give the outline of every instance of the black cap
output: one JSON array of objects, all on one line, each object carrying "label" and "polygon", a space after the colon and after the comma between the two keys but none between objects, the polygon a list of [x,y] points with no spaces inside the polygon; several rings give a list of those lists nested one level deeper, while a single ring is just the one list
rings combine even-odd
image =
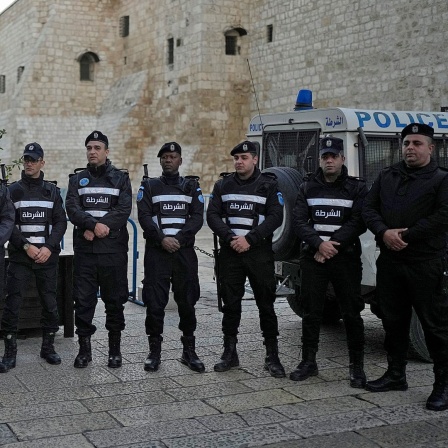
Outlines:
[{"label": "black cap", "polygon": [[108,140],[107,136],[102,133],[102,132],[95,130],[86,138],[85,143],[85,147],[91,141],[99,141],[104,143],[107,149],[108,147]]},{"label": "black cap", "polygon": [[412,123],[408,125],[402,130],[401,135],[402,139],[404,139],[407,135],[412,134],[417,134],[427,136],[431,138],[433,138],[434,133],[434,129],[430,126],[426,124],[416,123]]},{"label": "black cap", "polygon": [[319,153],[319,157],[326,153],[329,153],[338,154],[344,150],[343,145],[343,140],[339,138],[333,137],[326,137],[320,140]]},{"label": "black cap", "polygon": [[169,142],[167,143],[166,143],[162,146],[157,155],[157,157],[161,157],[162,154],[166,152],[176,152],[181,155],[181,147],[178,143],[174,142]]},{"label": "black cap", "polygon": [[243,153],[251,153],[257,155],[257,147],[253,142],[247,141],[243,141],[233,148],[230,154],[232,156],[236,154]]},{"label": "black cap", "polygon": [[34,159],[35,160],[37,160],[44,157],[44,152],[42,148],[38,143],[34,142],[35,143],[30,143],[25,146],[25,150],[24,151],[23,156],[28,156]]}]

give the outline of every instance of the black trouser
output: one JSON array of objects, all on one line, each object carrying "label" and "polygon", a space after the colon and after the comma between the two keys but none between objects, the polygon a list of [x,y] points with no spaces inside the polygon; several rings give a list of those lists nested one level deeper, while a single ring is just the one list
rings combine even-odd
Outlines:
[{"label": "black trouser", "polygon": [[322,263],[315,261],[313,254],[306,254],[301,259],[301,297],[303,301],[304,311],[302,322],[302,342],[304,348],[318,349],[320,329],[328,284],[332,283],[339,305],[346,330],[348,349],[360,352],[364,347],[364,325],[360,313],[365,307],[360,292],[362,273],[362,264],[359,257],[351,254],[340,254]]},{"label": "black trouser", "polygon": [[264,338],[278,337],[278,323],[276,314],[274,309],[276,284],[274,273],[274,258],[270,244],[265,246],[253,248],[246,252],[239,254],[229,247],[223,246],[220,251],[219,258],[219,265],[220,281],[223,303],[222,332],[227,336],[236,336],[240,325],[242,306],[242,301],[245,291],[244,287],[247,276],[250,283],[259,312],[261,330]]},{"label": "black trouser", "polygon": [[87,336],[94,334],[96,330],[96,326],[92,324],[96,306],[98,301],[98,289],[105,306],[106,319],[105,328],[111,332],[119,332],[125,329],[124,306],[129,296],[127,272],[128,268],[128,257],[126,252],[122,253],[98,254],[75,252],[73,272],[73,294],[75,305],[75,315],[76,335]]},{"label": "black trouser", "polygon": [[376,296],[383,325],[386,332],[384,346],[389,356],[402,359],[406,357],[409,344],[409,332],[413,306],[420,321],[423,329],[428,350],[436,367],[448,368],[448,298],[443,292],[443,284],[444,260],[438,259],[407,263],[394,261],[384,255],[380,255],[377,261],[377,279]]},{"label": "black trouser", "polygon": [[152,336],[159,336],[163,334],[165,310],[169,297],[170,284],[172,284],[174,299],[178,306],[179,318],[179,328],[185,336],[193,336],[196,326],[195,305],[199,299],[200,293],[198,274],[198,260],[194,248],[182,248],[172,254],[160,248],[147,245],[145,250],[144,265],[143,301],[147,308],[145,324],[146,334]]},{"label": "black trouser", "polygon": [[29,264],[16,263],[10,260],[8,267],[7,278],[7,292],[2,320],[2,330],[5,332],[17,332],[18,326],[19,313],[23,298],[30,289],[30,282],[34,275],[42,309],[41,319],[40,321],[43,331],[48,332],[57,332],[59,328],[59,319],[56,295],[57,291],[58,263],[52,263],[48,265],[42,265],[35,269]]}]

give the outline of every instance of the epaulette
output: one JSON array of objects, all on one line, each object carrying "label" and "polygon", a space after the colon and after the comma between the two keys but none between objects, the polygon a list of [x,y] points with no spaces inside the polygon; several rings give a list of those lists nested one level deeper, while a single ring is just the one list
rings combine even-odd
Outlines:
[{"label": "epaulette", "polygon": [[223,172],[218,175],[221,177],[226,177],[234,173],[228,172]]},{"label": "epaulette", "polygon": [[188,175],[190,176],[184,176],[184,178],[188,180],[192,180],[199,181],[200,177],[198,176]]},{"label": "epaulette", "polygon": [[276,180],[277,180],[277,177],[275,173],[269,172],[262,172],[261,174],[264,176],[270,177],[271,179]]},{"label": "epaulette", "polygon": [[83,167],[81,168],[75,168],[73,172],[74,173],[70,173],[69,175],[69,179],[70,178],[80,172],[86,169],[87,168]]},{"label": "epaulette", "polygon": [[348,179],[357,181],[364,182],[365,184],[366,180],[363,178],[355,176],[349,176],[351,175],[347,176]]},{"label": "epaulette", "polygon": [[114,167],[115,169],[124,173],[128,175],[129,175],[129,170],[125,168],[120,168]]},{"label": "epaulette", "polygon": [[44,180],[44,182],[46,182],[55,186],[59,189],[59,187],[57,187],[57,181],[55,180]]}]

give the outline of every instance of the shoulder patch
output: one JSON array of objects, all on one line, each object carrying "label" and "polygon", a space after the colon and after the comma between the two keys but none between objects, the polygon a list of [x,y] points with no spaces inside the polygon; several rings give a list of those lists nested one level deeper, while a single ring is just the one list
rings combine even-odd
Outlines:
[{"label": "shoulder patch", "polygon": [[138,202],[142,200],[143,198],[144,190],[144,186],[140,186],[140,187],[137,194],[137,200]]},{"label": "shoulder patch", "polygon": [[89,183],[89,179],[87,178],[83,178],[79,180],[79,185],[83,187],[87,186]]},{"label": "shoulder patch", "polygon": [[278,200],[280,204],[280,205],[284,206],[284,199],[281,192],[277,192]]}]

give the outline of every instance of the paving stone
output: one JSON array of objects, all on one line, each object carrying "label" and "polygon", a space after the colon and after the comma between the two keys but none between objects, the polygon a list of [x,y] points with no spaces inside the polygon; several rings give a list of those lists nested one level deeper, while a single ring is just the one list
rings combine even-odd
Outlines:
[{"label": "paving stone", "polygon": [[172,437],[181,437],[206,433],[210,433],[211,431],[195,419],[180,419],[175,421],[153,422],[147,423],[143,426],[138,426],[107,430],[90,431],[84,434],[92,442],[96,448],[107,448],[115,446],[129,445],[132,440],[132,444],[142,444],[139,446],[146,447],[146,442],[153,443],[158,439],[164,438],[168,434]]},{"label": "paving stone", "polygon": [[111,411],[109,413],[125,426],[133,426],[142,425],[151,422],[163,421],[197,417],[200,416],[218,414],[217,410],[203,402],[198,400],[178,402],[147,406]]},{"label": "paving stone", "polygon": [[59,389],[47,390],[36,392],[16,393],[10,394],[0,393],[0,404],[5,407],[12,406],[26,406],[40,403],[65,401],[78,400],[96,397],[100,396],[91,387],[76,387],[72,389]]},{"label": "paving stone", "polygon": [[241,394],[237,396],[232,396],[212,398],[206,399],[205,401],[212,406],[222,412],[235,412],[264,407],[270,407],[282,404],[299,402],[301,400],[293,395],[280,389],[273,389],[271,390]]},{"label": "paving stone", "polygon": [[174,398],[168,394],[162,391],[151,391],[142,393],[122,395],[118,397],[106,397],[82,400],[82,404],[92,412],[106,411],[116,409],[121,409],[132,408],[155,404],[173,402]]},{"label": "paving stone", "polygon": [[384,425],[384,422],[362,411],[354,411],[346,413],[341,413],[321,416],[319,417],[307,418],[299,420],[295,420],[283,423],[281,424],[288,429],[295,432],[301,436],[306,438],[318,435],[323,435],[351,431],[357,431],[362,428],[367,428]]},{"label": "paving stone", "polygon": [[342,433],[334,434],[326,436],[318,436],[309,438],[304,440],[300,440],[300,444],[296,441],[284,442],[266,445],[264,445],[264,448],[296,448],[300,445],[300,448],[378,448],[377,444],[354,432],[344,432]]},{"label": "paving stone", "polygon": [[206,372],[199,375],[195,374],[179,376],[171,376],[170,378],[174,381],[180,385],[185,387],[194,386],[198,386],[208,384],[213,384],[221,382],[240,381],[238,380],[253,379],[254,376],[240,369],[232,369],[228,371],[220,373],[214,372]]},{"label": "paving stone", "polygon": [[391,391],[384,393],[377,393],[367,392],[359,396],[364,400],[381,407],[407,404],[414,403],[425,403],[432,390],[432,386],[422,386],[420,387],[410,388],[406,391]]},{"label": "paving stone", "polygon": [[[269,376],[262,378],[257,378],[245,380],[240,381],[241,383],[250,388],[257,391],[272,389],[285,388],[295,383],[290,381],[288,377],[284,378],[276,378]],[[311,377],[307,380],[307,384],[311,384],[318,383],[322,382],[322,379],[316,376],[317,377]]]},{"label": "paving stone", "polygon": [[222,382],[218,383],[184,388],[167,389],[165,393],[169,394],[177,400],[185,400],[200,399],[212,397],[240,394],[253,391],[250,388],[238,382]]},{"label": "paving stone", "polygon": [[382,420],[390,425],[420,420],[424,420],[441,417],[438,412],[430,411],[425,408],[426,400],[420,403],[414,403],[394,406],[390,406],[379,408],[371,408],[366,411],[371,415]]},{"label": "paving stone", "polygon": [[105,368],[93,368],[89,366],[87,369],[74,369],[73,367],[67,372],[61,371],[52,373],[48,372],[39,373],[30,374],[32,373],[17,375],[18,379],[31,391],[53,390],[55,387],[60,388],[71,388],[96,384],[101,384],[117,382],[117,378],[106,370]]},{"label": "paving stone", "polygon": [[219,431],[226,430],[230,428],[234,429],[237,428],[244,428],[249,426],[244,419],[240,416],[236,414],[232,413],[227,414],[221,414],[208,416],[198,417],[197,416],[196,420],[214,432]]},{"label": "paving stone", "polygon": [[79,402],[75,401],[62,401],[62,402],[38,404],[18,407],[14,406],[7,407],[0,409],[0,423],[7,422],[13,422],[25,420],[31,420],[35,418],[47,418],[60,415],[69,415],[82,414],[88,412],[86,408]]},{"label": "paving stone", "polygon": [[323,382],[307,385],[306,381],[304,382],[291,382],[290,386],[284,388],[284,390],[289,392],[297,396],[303,400],[321,399],[339,396],[356,395],[364,391],[359,389],[351,388],[348,381],[341,381]]},{"label": "paving stone", "polygon": [[254,409],[246,411],[241,412],[237,413],[246,421],[249,426],[263,425],[277,423],[282,422],[287,420],[287,417],[271,409],[267,408],[263,408],[259,409]]},{"label": "paving stone", "polygon": [[27,388],[18,380],[14,373],[14,369],[5,374],[1,374],[1,392],[7,391],[10,393],[15,393],[26,392]]},{"label": "paving stone", "polygon": [[372,404],[351,396],[344,397],[330,398],[277,406],[272,409],[291,419],[297,419],[321,416],[340,413],[345,413],[351,411],[367,410],[376,407]]},{"label": "paving stone", "polygon": [[87,414],[63,416],[57,416],[49,418],[42,418],[12,423],[8,424],[20,440],[27,440],[51,437],[63,435],[82,433],[89,431],[101,429],[115,428],[120,425],[109,414],[104,413]]},{"label": "paving stone", "polygon": [[274,442],[281,442],[291,440],[298,440],[299,437],[279,425],[267,425],[262,427],[242,429],[242,428],[208,434],[192,437],[185,437],[173,439],[162,439],[168,448],[183,448],[196,447],[207,448],[230,447],[254,447],[263,445]]},{"label": "paving stone", "polygon": [[0,424],[0,445],[4,445],[8,443],[12,443],[17,441],[17,439],[13,432],[10,429],[7,424]]},{"label": "paving stone", "polygon": [[130,394],[160,390],[170,388],[174,388],[179,385],[169,378],[155,378],[153,379],[146,379],[137,381],[113,383],[105,385],[93,385],[91,388],[98,393],[98,395],[103,397]]},{"label": "paving stone", "polygon": [[76,434],[74,435],[63,436],[57,437],[52,437],[30,441],[24,442],[20,442],[6,445],[5,448],[73,448],[91,448],[94,446],[81,434]]},{"label": "paving stone", "polygon": [[365,429],[361,429],[356,432],[385,448],[394,448],[415,447],[422,444],[427,447],[433,447],[435,443],[439,443],[445,440],[445,448],[448,440],[448,432],[444,429],[435,427],[426,422],[413,422],[395,425],[384,426],[376,428]]}]

